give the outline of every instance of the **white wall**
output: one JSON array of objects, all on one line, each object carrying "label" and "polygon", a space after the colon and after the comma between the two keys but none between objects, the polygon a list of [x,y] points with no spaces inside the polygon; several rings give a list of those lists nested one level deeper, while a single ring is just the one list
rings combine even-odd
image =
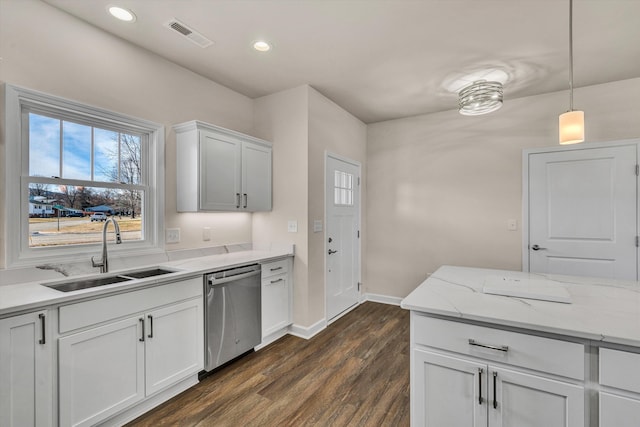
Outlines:
[{"label": "white wall", "polygon": [[[171,128],[173,124],[196,119],[247,133],[253,130],[253,101],[246,97],[87,24],[38,0],[1,0],[0,6],[0,81],[127,114],[163,124],[166,130],[166,186],[165,227],[180,227],[182,243],[167,245],[166,250],[219,245],[229,243],[248,242],[252,240],[250,214],[178,214],[176,210],[175,161],[175,135]],[[202,242],[202,229],[205,225],[212,228],[212,241]],[[186,42],[188,48],[201,49]]]},{"label": "white wall", "polygon": [[[312,225],[314,220],[322,220],[325,229],[326,225],[325,210],[325,152],[331,152],[361,163],[363,178],[366,171],[366,125],[362,122],[316,90],[310,87],[309,96],[309,140],[308,167],[309,183],[309,202],[308,223]],[[309,227],[308,231],[309,241],[309,314],[312,319],[322,319],[325,315],[325,248],[324,233],[313,232],[313,228]],[[361,207],[366,205],[366,184],[362,185],[361,192],[362,196]],[[366,227],[364,219],[361,225],[362,237],[366,236]]]},{"label": "white wall", "polygon": [[[495,113],[478,117],[465,117],[451,111],[377,123],[368,126],[367,147],[367,181],[368,189],[367,214],[368,228],[366,268],[366,292],[404,297],[442,264],[521,270],[522,149],[557,145],[558,115],[568,109],[568,92],[562,92],[509,100],[507,87],[503,108]],[[587,143],[640,137],[640,78],[577,89],[575,93],[575,107],[585,111]],[[518,220],[519,231],[507,231],[507,221],[510,217]]]},{"label": "white wall", "polygon": [[[294,323],[308,326],[308,240],[307,235],[308,165],[307,161],[308,141],[308,86],[302,86],[256,99],[254,105],[254,127],[256,135],[273,143],[273,208],[271,212],[253,213],[253,238],[256,243],[295,243],[294,274]],[[298,220],[298,233],[287,233],[287,220]]]},{"label": "white wall", "polygon": [[[365,163],[366,125],[308,85],[299,87],[260,98],[255,101],[255,131],[261,137],[273,142],[274,152],[274,186],[273,211],[254,214],[253,236],[255,242],[284,241],[293,242],[296,246],[296,255],[294,261],[294,323],[303,326],[310,326],[325,318],[324,267],[324,233],[314,233],[310,226],[316,218],[324,221],[324,181],[325,150]],[[298,233],[287,233],[287,220],[298,221]]]}]

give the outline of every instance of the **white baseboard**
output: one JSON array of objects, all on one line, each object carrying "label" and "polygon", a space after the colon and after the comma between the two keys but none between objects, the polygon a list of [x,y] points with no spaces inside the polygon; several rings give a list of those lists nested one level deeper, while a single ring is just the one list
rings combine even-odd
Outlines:
[{"label": "white baseboard", "polygon": [[168,400],[186,390],[198,384],[198,375],[196,374],[183,380],[163,391],[145,400],[129,409],[117,414],[101,423],[97,425],[103,427],[114,427],[121,426],[135,419]]},{"label": "white baseboard", "polygon": [[380,303],[388,304],[398,306],[400,306],[401,302],[403,298],[397,297],[388,296],[384,295],[367,293],[366,296],[366,301],[370,301]]},{"label": "white baseboard", "polygon": [[294,324],[290,327],[289,334],[308,340],[323,330],[327,327],[327,323],[325,319],[321,319],[312,325],[308,327],[304,327],[299,325]]},{"label": "white baseboard", "polygon": [[254,348],[255,352],[261,349],[278,340],[286,335],[290,334],[290,330],[291,326],[287,326],[277,331],[272,333],[265,337],[259,345]]}]

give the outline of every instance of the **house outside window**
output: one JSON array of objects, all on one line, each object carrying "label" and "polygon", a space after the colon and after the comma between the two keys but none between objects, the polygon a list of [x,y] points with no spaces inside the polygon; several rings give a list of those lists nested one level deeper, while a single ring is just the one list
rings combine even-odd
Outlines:
[{"label": "house outside window", "polygon": [[123,243],[116,250],[120,252],[147,250],[155,251],[161,248],[163,197],[164,132],[161,125],[6,84],[5,91],[7,133],[5,206],[16,206],[20,209],[6,209],[5,233],[7,237],[6,266],[43,262],[49,259],[87,253],[100,245],[105,215],[116,218],[120,226]]}]

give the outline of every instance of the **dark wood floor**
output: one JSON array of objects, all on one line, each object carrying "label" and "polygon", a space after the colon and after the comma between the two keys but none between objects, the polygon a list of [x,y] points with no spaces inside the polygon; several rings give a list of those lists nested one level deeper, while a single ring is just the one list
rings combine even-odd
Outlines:
[{"label": "dark wood floor", "polygon": [[333,426],[409,426],[409,313],[395,306],[366,302],[334,323],[310,340],[287,336],[256,353],[252,353],[229,366],[207,377],[197,385],[134,421],[129,426]]}]

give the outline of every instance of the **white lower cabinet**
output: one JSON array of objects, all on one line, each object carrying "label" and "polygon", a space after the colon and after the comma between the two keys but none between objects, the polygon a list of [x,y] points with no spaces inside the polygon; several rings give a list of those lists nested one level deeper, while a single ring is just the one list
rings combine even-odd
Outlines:
[{"label": "white lower cabinet", "polygon": [[507,427],[511,426],[528,427],[584,427],[584,404],[585,394],[584,387],[540,376],[489,366],[488,376],[491,402],[489,404],[489,426]]},{"label": "white lower cabinet", "polygon": [[145,395],[144,384],[144,366],[145,360],[144,343],[141,339],[142,329],[140,317],[136,316],[59,339],[59,417],[61,426],[90,426],[143,399]]},{"label": "white lower cabinet", "polygon": [[47,310],[0,319],[0,427],[52,426],[53,421],[53,404],[52,349]]},{"label": "white lower cabinet", "polygon": [[531,427],[584,427],[584,389],[578,386],[537,376],[488,365],[478,361],[471,361],[421,350],[414,350],[414,384],[415,402],[412,413],[412,425],[432,427],[446,426],[467,427],[506,426]]},{"label": "white lower cabinet", "polygon": [[487,403],[486,365],[449,356],[421,350],[413,350],[412,399],[411,425],[418,426],[439,427],[443,426],[470,427],[487,427]]},{"label": "white lower cabinet", "polygon": [[187,375],[199,372],[203,366],[203,322],[202,301],[198,299],[184,302],[150,312],[146,316],[148,332],[145,341],[146,345],[145,358],[145,388],[148,396],[183,378]]},{"label": "white lower cabinet", "polygon": [[263,341],[271,335],[280,331],[289,326],[292,322],[292,284],[291,277],[290,258],[262,265],[261,300],[261,313],[262,335]]},{"label": "white lower cabinet", "polygon": [[640,368],[640,354],[625,351],[601,348],[599,354],[600,383],[602,388],[599,394],[599,427],[638,427],[640,423]]},{"label": "white lower cabinet", "polygon": [[[124,305],[148,309],[71,334],[59,337],[59,414],[60,426],[89,426],[104,420],[188,377],[197,374],[203,367],[203,315],[202,278],[182,283],[176,283],[77,304],[61,312],[61,324],[75,323],[69,328],[83,326],[75,318],[87,324],[93,318],[105,319],[109,310],[122,312]],[[200,294],[193,298],[152,308],[154,304],[166,303],[176,298],[175,293]],[[66,316],[72,316],[74,320],[66,321]]]},{"label": "white lower cabinet", "polygon": [[584,346],[580,344],[424,316],[411,312],[411,338],[412,356],[411,379],[411,425],[430,427],[452,426],[459,427],[585,427]]}]

